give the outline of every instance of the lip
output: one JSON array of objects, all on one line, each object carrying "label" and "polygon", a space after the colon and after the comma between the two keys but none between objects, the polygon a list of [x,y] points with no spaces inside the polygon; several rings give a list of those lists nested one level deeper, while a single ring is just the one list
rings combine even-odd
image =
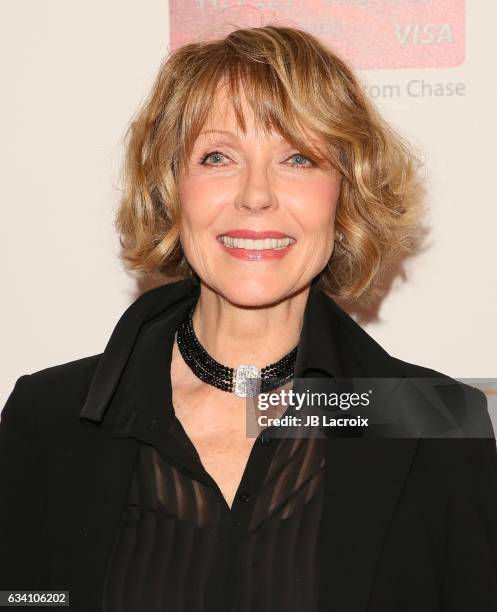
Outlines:
[{"label": "lip", "polygon": [[288,238],[296,239],[292,236],[278,231],[272,230],[259,231],[246,229],[236,229],[221,233],[218,237],[224,236],[236,238],[257,239],[273,238],[275,239]]},{"label": "lip", "polygon": [[[279,249],[267,249],[255,250],[230,247],[224,244],[220,237],[216,240],[224,252],[237,259],[245,260],[246,261],[259,262],[282,259],[291,251],[296,243],[295,241],[283,248]],[[259,232],[259,238],[261,233],[274,233],[272,232]],[[223,234],[227,236],[231,234]],[[262,236],[265,238],[269,236]],[[283,237],[287,237],[285,234]]]}]

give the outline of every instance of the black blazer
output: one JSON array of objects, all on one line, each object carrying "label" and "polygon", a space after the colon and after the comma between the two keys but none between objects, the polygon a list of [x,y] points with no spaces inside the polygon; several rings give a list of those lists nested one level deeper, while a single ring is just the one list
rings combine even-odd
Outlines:
[{"label": "black blazer", "polygon": [[[497,608],[497,450],[493,438],[449,439],[408,438],[396,439],[365,439],[338,435],[327,440],[325,483],[326,498],[322,550],[322,610],[340,612],[495,612]],[[103,353],[19,377],[0,417],[0,590],[70,590],[71,611],[96,612],[101,609],[103,580],[137,456],[138,440],[112,437],[105,416],[135,341],[143,323],[166,309],[182,312],[199,297],[198,281],[190,279],[155,288],[138,298],[122,315]],[[330,371],[353,377],[444,377],[441,373],[391,357],[365,331],[332,300],[313,286],[306,307],[296,366],[296,377],[328,376]],[[455,390],[442,400],[452,419],[461,419],[458,389],[472,393],[472,409],[489,422],[484,394],[454,380]]]}]

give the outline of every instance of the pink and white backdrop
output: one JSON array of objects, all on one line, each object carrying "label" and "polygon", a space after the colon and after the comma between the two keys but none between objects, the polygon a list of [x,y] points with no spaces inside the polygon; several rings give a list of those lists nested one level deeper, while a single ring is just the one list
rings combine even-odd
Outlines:
[{"label": "pink and white backdrop", "polygon": [[497,199],[495,195],[497,121],[495,76],[497,4],[475,0],[185,0],[84,0],[4,0],[0,39],[3,85],[1,124],[2,209],[1,240],[2,281],[1,324],[3,355],[0,377],[0,409],[18,376],[102,351],[121,313],[138,294],[134,280],[122,270],[117,257],[118,243],[111,224],[118,197],[118,174],[124,129],[137,105],[143,100],[161,60],[167,51],[204,34],[225,33],[236,27],[274,22],[302,27],[319,36],[352,62],[370,96],[389,120],[416,144],[426,163],[431,232],[429,248],[406,264],[406,279],[397,278],[374,318],[363,327],[396,357],[434,368],[458,378],[497,378],[497,312],[496,245]]}]

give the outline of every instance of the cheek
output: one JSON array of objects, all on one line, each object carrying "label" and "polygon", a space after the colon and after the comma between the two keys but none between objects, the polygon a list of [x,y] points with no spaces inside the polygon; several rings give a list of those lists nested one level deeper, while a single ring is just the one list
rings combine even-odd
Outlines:
[{"label": "cheek", "polygon": [[189,226],[192,230],[196,227],[200,228],[211,223],[219,207],[217,200],[219,199],[219,190],[205,182],[193,179],[189,179],[188,181],[180,182],[178,186],[178,192],[180,201],[181,213],[181,222],[182,226]]},{"label": "cheek", "polygon": [[339,189],[335,183],[330,184],[328,181],[322,183],[318,183],[308,187],[305,192],[305,197],[301,200],[302,204],[299,208],[303,225],[314,232],[328,235],[332,228],[334,218],[339,194]]}]

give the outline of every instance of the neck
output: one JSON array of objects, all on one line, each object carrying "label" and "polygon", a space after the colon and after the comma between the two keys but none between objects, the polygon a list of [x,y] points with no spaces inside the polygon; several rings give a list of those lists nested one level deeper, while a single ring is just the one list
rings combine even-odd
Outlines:
[{"label": "neck", "polygon": [[202,283],[199,297],[193,317],[193,325],[197,336],[204,349],[217,361],[229,367],[237,368],[241,364],[251,364],[261,368],[280,359],[298,345],[303,321],[304,312],[310,286],[308,285],[293,295],[276,303],[259,307],[244,307],[232,303]]}]

